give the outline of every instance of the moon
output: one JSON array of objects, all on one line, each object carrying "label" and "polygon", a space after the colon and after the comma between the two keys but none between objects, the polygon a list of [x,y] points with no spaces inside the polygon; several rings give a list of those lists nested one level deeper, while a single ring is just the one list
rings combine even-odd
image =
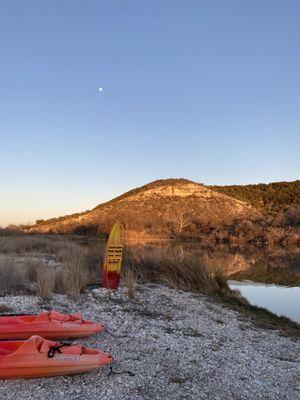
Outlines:
[{"label": "moon", "polygon": [[104,88],[100,87],[97,89],[101,92],[104,90],[102,89]]}]

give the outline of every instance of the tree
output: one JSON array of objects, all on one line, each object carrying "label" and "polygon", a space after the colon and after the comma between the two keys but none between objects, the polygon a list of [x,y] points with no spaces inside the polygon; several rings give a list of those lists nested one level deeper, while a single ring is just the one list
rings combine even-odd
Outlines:
[{"label": "tree", "polygon": [[183,229],[184,229],[192,224],[192,213],[187,212],[178,208],[174,208],[176,209],[172,209],[169,215],[169,220],[174,224],[175,228],[178,234],[182,233]]}]

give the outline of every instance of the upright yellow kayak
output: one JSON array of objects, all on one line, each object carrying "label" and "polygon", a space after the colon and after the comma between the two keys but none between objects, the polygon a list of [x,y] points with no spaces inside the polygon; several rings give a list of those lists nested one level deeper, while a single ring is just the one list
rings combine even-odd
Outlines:
[{"label": "upright yellow kayak", "polygon": [[102,273],[102,287],[114,290],[117,290],[119,285],[121,268],[122,260],[122,252],[123,248],[122,241],[122,226],[118,220],[114,225],[110,233],[106,249],[104,263]]}]

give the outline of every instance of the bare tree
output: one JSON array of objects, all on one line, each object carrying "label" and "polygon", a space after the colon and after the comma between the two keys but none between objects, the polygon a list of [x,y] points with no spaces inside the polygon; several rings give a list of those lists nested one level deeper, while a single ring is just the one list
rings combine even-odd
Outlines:
[{"label": "bare tree", "polygon": [[170,215],[169,220],[175,225],[176,229],[177,232],[180,233],[184,230],[183,229],[191,225],[192,223],[192,214],[180,209],[173,209],[170,213]]}]

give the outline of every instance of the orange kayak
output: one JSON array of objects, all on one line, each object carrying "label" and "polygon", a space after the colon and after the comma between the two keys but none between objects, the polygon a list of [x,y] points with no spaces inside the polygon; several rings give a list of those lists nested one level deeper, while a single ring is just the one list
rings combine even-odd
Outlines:
[{"label": "orange kayak", "polygon": [[19,378],[29,378],[71,374],[85,372],[92,370],[111,363],[113,359],[111,355],[95,349],[88,348],[75,344],[64,344],[47,340],[39,336],[33,336],[26,341],[6,341],[0,342],[0,379]]},{"label": "orange kayak", "polygon": [[0,316],[0,340],[7,339],[26,339],[34,335],[40,335],[45,338],[58,339],[85,337],[98,333],[103,332],[104,328],[104,324],[101,324],[83,320],[82,315],[79,313],[67,315],[55,311],[45,312],[38,315]]}]

